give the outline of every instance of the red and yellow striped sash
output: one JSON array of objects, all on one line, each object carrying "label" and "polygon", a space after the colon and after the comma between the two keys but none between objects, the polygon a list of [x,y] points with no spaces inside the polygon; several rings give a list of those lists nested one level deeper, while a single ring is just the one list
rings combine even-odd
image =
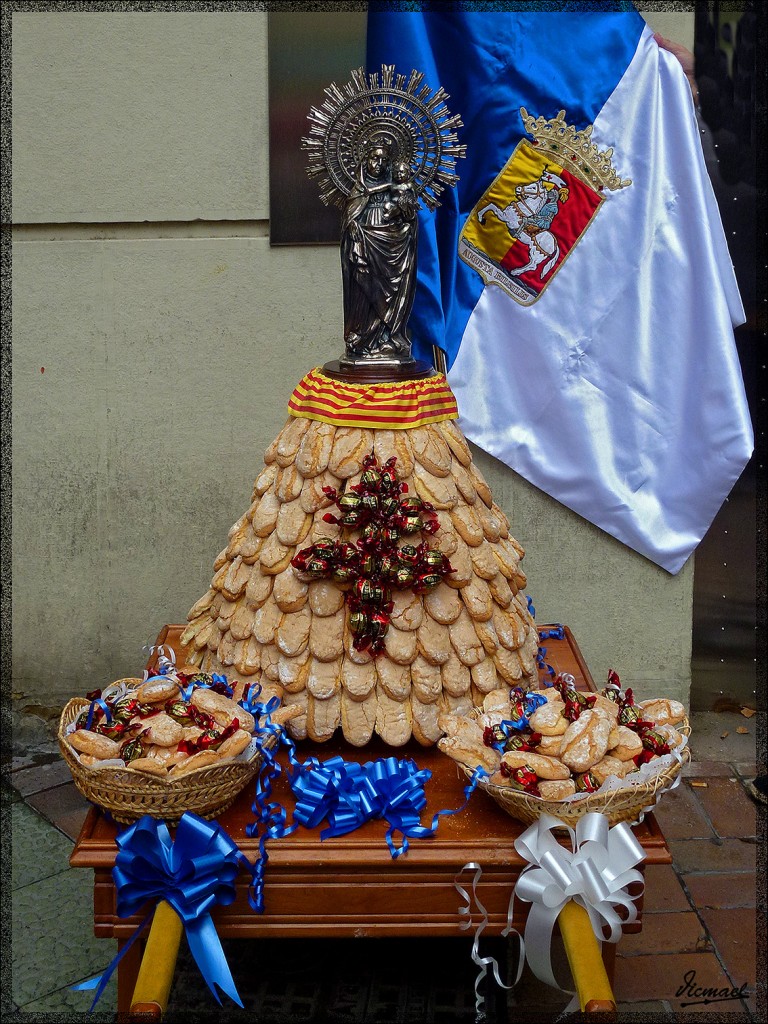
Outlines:
[{"label": "red and yellow striped sash", "polygon": [[444,375],[438,374],[431,378],[398,382],[355,384],[335,380],[323,374],[319,368],[315,368],[304,377],[294,390],[288,403],[290,415],[316,420],[338,426],[350,426],[374,429],[407,429],[445,420],[459,418],[456,401]]}]

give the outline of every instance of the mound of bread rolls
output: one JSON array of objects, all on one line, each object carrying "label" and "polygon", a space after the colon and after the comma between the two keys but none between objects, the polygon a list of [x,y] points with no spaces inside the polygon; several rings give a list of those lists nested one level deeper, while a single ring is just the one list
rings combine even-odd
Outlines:
[{"label": "mound of bread rolls", "polygon": [[[92,768],[119,767],[172,780],[204,767],[235,759],[248,748],[257,726],[257,719],[239,703],[249,697],[265,707],[276,695],[268,685],[261,689],[239,682],[228,683],[225,676],[211,676],[190,665],[186,672],[184,666],[147,679],[130,679],[88,695],[91,703],[76,719],[65,738],[83,766]],[[276,706],[269,714],[270,723],[281,725],[303,710],[297,705]]]},{"label": "mound of bread rolls", "polygon": [[631,690],[622,691],[617,675],[611,672],[608,685],[599,694],[576,691],[571,675],[559,675],[551,685],[527,693],[518,687],[497,689],[485,696],[482,713],[469,718],[445,713],[439,720],[445,735],[437,744],[442,751],[469,769],[482,766],[491,785],[516,789],[547,800],[557,800],[597,791],[611,775],[622,779],[685,743],[684,737],[675,727],[686,718],[682,703],[661,697],[636,703]]},{"label": "mound of bread rolls", "polygon": [[[304,711],[286,727],[294,740],[329,741],[340,728],[347,743],[361,748],[377,736],[388,746],[401,747],[413,737],[423,746],[434,745],[442,734],[436,719],[444,711],[467,715],[492,689],[504,685],[536,686],[538,633],[525,596],[526,576],[520,564],[524,553],[475,462],[465,437],[452,419],[405,430],[346,428],[292,415],[264,455],[265,465],[254,484],[252,504],[230,530],[228,543],[215,560],[209,590],[191,607],[181,643],[185,659],[203,670],[277,682]],[[412,587],[392,589],[388,627],[380,634],[385,648],[376,656],[369,649],[357,649],[346,594],[351,585],[322,577],[307,581],[292,564],[305,548],[326,541],[359,544],[363,531],[326,519],[333,503],[327,489],[349,495],[362,483],[365,459],[373,452],[382,468],[394,457],[397,480],[414,496],[434,509],[439,528],[433,535],[421,530],[401,536],[397,547],[427,545],[445,555],[454,570],[437,586],[420,595]]]}]

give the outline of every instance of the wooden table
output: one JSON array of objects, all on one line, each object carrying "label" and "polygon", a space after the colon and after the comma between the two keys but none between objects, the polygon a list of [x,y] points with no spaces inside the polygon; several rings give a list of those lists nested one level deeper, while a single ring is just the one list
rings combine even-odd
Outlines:
[{"label": "wooden table", "polygon": [[[465,863],[476,860],[484,871],[477,892],[489,914],[486,935],[499,935],[505,927],[511,890],[526,862],[514,851],[513,841],[526,827],[513,820],[483,792],[478,790],[460,815],[442,818],[434,837],[412,841],[408,852],[393,862],[385,841],[386,821],[370,821],[351,834],[321,842],[318,830],[299,829],[284,839],[269,842],[265,880],[265,914],[255,915],[247,900],[248,877],[241,875],[235,903],[212,912],[219,934],[227,938],[354,937],[383,936],[459,936],[458,896],[452,881]],[[111,873],[115,860],[117,827],[94,808],[88,814],[71,857],[72,866],[94,869],[94,929],[96,937],[116,939],[121,948],[144,918],[117,918],[116,895]],[[394,750],[378,742],[357,750],[340,739],[324,744],[301,743],[297,752],[301,760],[312,754],[323,760],[337,754],[362,762],[394,754],[410,758],[433,774],[425,789],[428,803],[421,820],[427,824],[437,809],[460,807],[467,779],[447,757],[434,748],[424,748],[415,743]],[[255,819],[251,809],[254,788],[250,786],[218,821],[252,863],[257,858],[258,840],[246,837],[245,826]],[[594,683],[568,627],[563,640],[546,640],[547,661],[559,671],[572,673],[582,689],[594,689]],[[672,858],[652,814],[633,830],[646,853],[645,865],[670,864]],[[128,1013],[143,949],[141,939],[134,944],[118,966],[118,1011]],[[283,777],[273,791],[290,813],[295,801]],[[173,646],[182,627],[166,627],[159,639]],[[612,981],[614,944],[603,943],[604,959]],[[525,911],[519,902],[513,926],[521,932],[525,922]],[[637,933],[642,925],[642,912],[625,930]]]}]

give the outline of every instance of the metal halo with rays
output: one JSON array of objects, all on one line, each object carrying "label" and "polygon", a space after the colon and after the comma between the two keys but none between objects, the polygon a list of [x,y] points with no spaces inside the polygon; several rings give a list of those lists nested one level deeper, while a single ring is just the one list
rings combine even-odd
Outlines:
[{"label": "metal halo with rays", "polygon": [[302,139],[302,147],[309,155],[308,176],[318,179],[321,200],[327,205],[342,206],[357,180],[358,169],[368,149],[375,143],[386,144],[393,160],[407,161],[411,169],[411,183],[417,195],[431,210],[439,205],[439,198],[446,185],[453,186],[459,179],[454,172],[456,159],[465,156],[466,146],[459,144],[454,128],[463,126],[459,115],[451,115],[444,101],[449,97],[441,87],[433,94],[431,87],[423,84],[424,74],[413,70],[407,82],[404,74],[395,74],[395,65],[382,65],[381,73],[365,74],[362,68],[353,71],[351,79],[342,89],[334,83],[325,89],[326,97],[320,108],[311,108],[308,118],[311,123],[309,135]]}]

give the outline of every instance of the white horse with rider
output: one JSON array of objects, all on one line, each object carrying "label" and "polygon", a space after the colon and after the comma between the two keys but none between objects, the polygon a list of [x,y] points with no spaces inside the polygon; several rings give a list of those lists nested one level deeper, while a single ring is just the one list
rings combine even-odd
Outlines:
[{"label": "white horse with rider", "polygon": [[511,276],[519,276],[544,264],[540,271],[540,278],[544,278],[556,264],[560,251],[556,237],[549,229],[561,203],[567,201],[569,192],[566,182],[556,174],[545,169],[537,180],[515,187],[515,199],[502,209],[493,203],[488,203],[476,214],[481,225],[487,213],[492,213],[506,225],[512,237],[520,241],[528,247],[528,262],[518,269],[509,271]]}]

